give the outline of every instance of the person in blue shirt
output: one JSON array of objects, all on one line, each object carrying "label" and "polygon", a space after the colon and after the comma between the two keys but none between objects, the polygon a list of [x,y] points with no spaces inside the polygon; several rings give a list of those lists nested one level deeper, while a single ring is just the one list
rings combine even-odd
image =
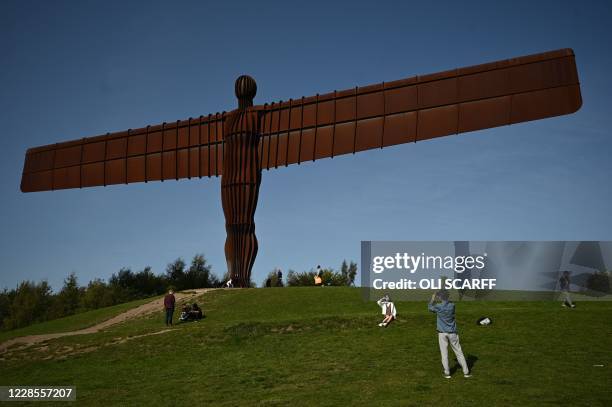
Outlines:
[{"label": "person in blue shirt", "polygon": [[466,378],[471,377],[468,366],[460,345],[455,318],[455,304],[449,301],[449,294],[447,290],[443,290],[433,294],[427,308],[437,315],[437,326],[438,338],[444,377],[448,379],[451,379],[448,358],[448,347],[449,343],[454,352]]}]

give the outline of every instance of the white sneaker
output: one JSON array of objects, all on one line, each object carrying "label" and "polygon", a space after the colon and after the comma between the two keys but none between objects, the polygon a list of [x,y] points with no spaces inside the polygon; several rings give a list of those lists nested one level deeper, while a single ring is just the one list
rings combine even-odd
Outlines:
[{"label": "white sneaker", "polygon": [[384,322],[383,324],[382,322],[378,324],[379,327],[383,327],[384,326]]},{"label": "white sneaker", "polygon": [[566,303],[562,303],[562,307],[567,307],[567,304]]},{"label": "white sneaker", "polygon": [[571,308],[575,308],[576,306],[577,305],[573,304],[572,303]]},{"label": "white sneaker", "polygon": [[451,378],[451,375],[449,374],[444,373],[444,378],[449,379]]},{"label": "white sneaker", "polygon": [[469,372],[468,374],[464,374],[464,378],[468,378],[472,377],[472,376]]}]

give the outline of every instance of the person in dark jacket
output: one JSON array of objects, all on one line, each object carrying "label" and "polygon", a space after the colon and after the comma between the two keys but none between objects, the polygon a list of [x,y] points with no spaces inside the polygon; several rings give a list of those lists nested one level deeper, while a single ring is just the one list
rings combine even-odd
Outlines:
[{"label": "person in dark jacket", "polygon": [[277,287],[283,287],[283,282],[282,277],[283,279],[283,274],[281,270],[279,269],[278,268],[277,275]]},{"label": "person in dark jacket", "polygon": [[171,288],[168,293],[164,298],[164,309],[166,313],[166,318],[165,320],[166,326],[172,326],[172,319],[174,311],[175,303],[176,300],[174,294],[174,292]]},{"label": "person in dark jacket", "polygon": [[200,307],[195,303],[192,304],[190,314],[190,319],[197,320],[199,320],[203,318],[203,313]]}]

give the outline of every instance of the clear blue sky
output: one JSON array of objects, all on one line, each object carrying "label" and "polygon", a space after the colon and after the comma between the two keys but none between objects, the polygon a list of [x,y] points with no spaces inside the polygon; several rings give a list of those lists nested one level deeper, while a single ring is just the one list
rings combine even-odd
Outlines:
[{"label": "clear blue sky", "polygon": [[253,272],[258,284],[272,268],[306,270],[320,264],[337,268],[344,258],[359,261],[360,240],[612,240],[612,204],[611,70],[612,10],[609,2],[520,1],[444,2],[249,2],[226,6],[225,2],[81,1],[15,1],[0,2],[0,113],[3,131],[0,188],[0,287],[14,287],[19,281],[47,279],[57,289],[66,275],[75,271],[82,284],[96,277],[106,278],[124,266],[139,270],[150,264],[157,273],[179,255],[188,260],[195,252],[203,252],[219,275],[225,271],[224,245],[225,233],[220,198],[219,178],[25,194],[19,191],[24,152],[29,147],[234,109],[233,83],[237,76],[245,72],[256,78],[259,88],[255,104],[380,82],[571,46],[576,55],[584,102],[582,109],[573,115],[378,150],[264,172],[256,218],[260,250]]}]

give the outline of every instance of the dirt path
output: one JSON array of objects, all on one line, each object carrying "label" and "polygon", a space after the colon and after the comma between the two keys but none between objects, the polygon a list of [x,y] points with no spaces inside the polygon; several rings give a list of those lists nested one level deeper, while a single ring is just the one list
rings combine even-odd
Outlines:
[{"label": "dirt path", "polygon": [[[28,347],[32,345],[53,339],[68,336],[88,334],[95,333],[114,325],[139,317],[159,311],[163,309],[163,298],[160,298],[139,306],[117,315],[109,319],[90,327],[78,330],[58,333],[45,334],[24,336],[10,339],[0,344],[0,354],[6,352],[9,347],[16,344],[23,344],[22,348]],[[185,293],[179,292],[175,293],[176,301],[188,300],[213,289],[196,289],[190,290]]]}]

